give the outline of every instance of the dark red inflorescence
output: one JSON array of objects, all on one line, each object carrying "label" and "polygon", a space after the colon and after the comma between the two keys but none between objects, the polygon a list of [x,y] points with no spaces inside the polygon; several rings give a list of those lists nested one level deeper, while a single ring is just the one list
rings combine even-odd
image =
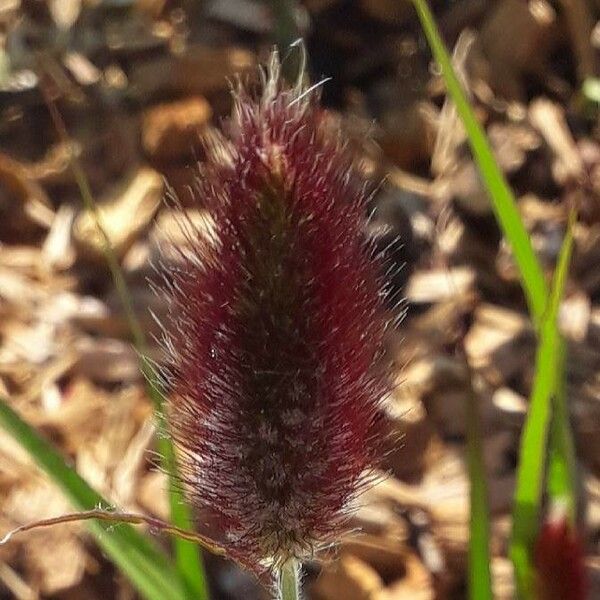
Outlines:
[{"label": "dark red inflorescence", "polygon": [[352,171],[352,161],[337,135],[331,136],[316,94],[300,86],[288,88],[280,82],[275,61],[258,100],[242,89],[237,91],[229,139],[214,143],[200,175],[200,199],[212,214],[215,229],[209,238],[188,223],[192,252],[183,252],[180,266],[170,270],[165,288],[171,302],[165,344],[171,355],[167,373],[173,392],[170,420],[174,437],[182,452],[182,480],[195,506],[209,510],[232,557],[255,568],[310,554],[318,544],[332,539],[346,520],[348,504],[363,488],[381,447],[379,407],[388,385],[385,369],[379,368],[386,326],[379,262],[363,234],[366,212],[366,193]]},{"label": "dark red inflorescence", "polygon": [[537,575],[537,597],[541,600],[585,600],[587,596],[587,581],[584,562],[584,552],[583,545],[576,532],[570,526],[564,513],[545,522],[539,534],[535,549],[535,563]]}]

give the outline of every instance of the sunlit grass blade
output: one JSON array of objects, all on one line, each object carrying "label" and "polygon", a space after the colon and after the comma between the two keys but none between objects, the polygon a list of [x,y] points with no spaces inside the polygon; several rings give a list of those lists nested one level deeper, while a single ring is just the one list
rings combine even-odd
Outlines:
[{"label": "sunlit grass blade", "polygon": [[[189,596],[184,583],[178,572],[163,553],[156,548],[153,543],[128,525],[109,525],[94,521],[89,521],[88,526],[100,546],[111,559],[132,582],[143,597],[149,600],[188,600]],[[71,466],[67,465],[62,456],[32,428],[19,417],[8,405],[4,399],[0,398],[0,425],[28,452],[38,465],[60,488],[73,505],[80,510],[91,510],[100,506],[107,507],[111,504],[105,500],[82,479]]]},{"label": "sunlit grass blade", "polygon": [[533,577],[532,550],[539,528],[541,499],[546,469],[546,456],[548,427],[552,416],[552,406],[554,395],[561,386],[560,371],[562,352],[562,342],[558,326],[558,312],[566,281],[573,243],[571,218],[560,253],[551,288],[547,309],[542,318],[539,331],[539,341],[536,358],[536,370],[529,404],[529,408],[521,439],[520,458],[517,475],[510,556],[514,563],[519,598],[533,598]]},{"label": "sunlit grass blade", "polygon": [[466,130],[471,148],[483,182],[488,192],[495,215],[504,235],[509,242],[520,274],[522,284],[532,316],[538,325],[545,308],[548,292],[542,269],[535,255],[527,232],[520,217],[515,199],[497,163],[485,134],[455,73],[447,50],[437,28],[434,18],[425,0],[413,0],[435,60],[439,63],[448,91],[454,102]]},{"label": "sunlit grass blade", "polygon": [[[497,166],[484,134],[475,117],[452,66],[451,60],[437,29],[434,19],[425,0],[414,0],[415,6],[435,58],[441,66],[446,84],[466,129],[470,143],[485,184],[490,194],[495,212],[503,228],[509,229],[516,220],[523,230],[516,241],[520,252],[515,252],[515,258],[524,262],[534,274],[537,284],[526,294],[530,305],[537,305],[540,295],[545,295],[543,275],[535,262],[531,263],[528,248],[533,254],[526,231],[522,227],[516,206],[502,175]],[[492,599],[489,511],[478,409],[476,396],[472,393],[467,400],[467,456],[470,485],[471,506],[468,575],[469,597],[474,600]],[[512,205],[505,205],[507,197]]]},{"label": "sunlit grass blade", "polygon": [[[148,359],[148,347],[146,337],[133,307],[133,301],[124,275],[107,233],[84,171],[76,155],[72,153],[70,165],[85,207],[93,217],[102,241],[102,248],[133,339],[134,345],[140,357],[140,367],[147,383],[147,392],[153,404],[159,431],[159,450],[163,468],[169,475],[169,503],[172,523],[181,529],[189,529],[192,525],[191,511],[177,482],[178,471],[176,453],[170,438],[167,434],[168,425],[164,417],[164,399],[157,374]],[[192,542],[181,539],[174,539],[174,547],[177,566],[188,585],[190,593],[197,600],[208,600],[209,592],[204,570],[198,547]],[[46,95],[47,104],[56,129],[62,141],[68,145],[70,139],[65,124],[52,99]]]},{"label": "sunlit grass blade", "polygon": [[[539,515],[546,453],[546,440],[550,418],[552,423],[550,435],[550,460],[548,480],[548,492],[551,497],[567,500],[572,521],[575,511],[574,450],[568,415],[564,376],[564,345],[558,334],[545,332],[546,346],[538,350],[538,365],[558,355],[555,369],[550,373],[552,379],[548,380],[543,372],[538,375],[536,387],[532,396],[538,398],[532,424],[526,434],[528,439],[543,439],[544,443],[528,447],[528,453],[519,469],[522,496],[529,492],[533,505],[516,504],[515,513],[519,513],[517,529],[517,540],[524,535],[536,520],[533,515]],[[504,235],[511,245],[531,315],[537,329],[541,329],[550,299],[542,268],[533,250],[526,230],[521,220],[514,197],[494,157],[484,132],[477,120],[466,95],[453,69],[449,55],[440,36],[426,0],[414,0],[415,6],[436,60],[440,64],[447,88],[455,103],[468,135],[469,142],[482,179],[489,193],[494,212]],[[565,270],[572,243],[572,213],[566,239],[553,290],[564,287]],[[480,517],[472,517],[471,546],[475,545],[474,537],[478,538],[480,551],[484,552],[489,544],[480,531],[475,537]],[[512,555],[516,561],[530,561],[529,547],[514,547]],[[525,473],[531,468],[531,464],[538,464],[539,468],[535,474],[538,479],[529,489]],[[471,561],[470,580],[478,579],[477,566]],[[482,582],[479,594],[489,594]],[[548,394],[553,398],[553,404],[543,400]],[[472,482],[476,475],[473,470],[470,474]],[[559,302],[561,291],[553,301]],[[551,420],[552,409],[556,412]],[[477,460],[475,454],[470,460]],[[530,434],[532,427],[535,435]]]}]

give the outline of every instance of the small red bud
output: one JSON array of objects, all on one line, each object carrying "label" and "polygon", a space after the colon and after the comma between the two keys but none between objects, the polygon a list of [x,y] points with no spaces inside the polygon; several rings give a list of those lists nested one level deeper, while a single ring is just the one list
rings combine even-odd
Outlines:
[{"label": "small red bud", "polygon": [[564,510],[560,510],[543,524],[535,546],[535,563],[537,578],[537,591],[539,600],[584,600],[587,596],[587,585],[584,561],[584,552],[583,545],[576,531],[571,528]]},{"label": "small red bud", "polygon": [[380,262],[364,236],[367,194],[353,173],[351,157],[336,135],[331,134],[315,93],[302,87],[286,88],[278,77],[278,64],[275,59],[259,100],[243,89],[237,91],[229,141],[215,142],[201,171],[199,187],[200,201],[211,211],[215,229],[209,240],[190,223],[188,229],[192,252],[182,251],[181,264],[169,271],[165,287],[170,303],[165,345],[170,354],[167,377],[174,393],[170,416],[173,434],[182,454],[182,478],[192,503],[200,509],[208,509],[232,557],[258,570],[260,564],[279,565],[289,558],[309,556],[319,544],[336,538],[347,517],[347,506],[364,487],[381,449],[380,403],[389,386],[385,370],[375,366],[382,358],[385,329]]}]

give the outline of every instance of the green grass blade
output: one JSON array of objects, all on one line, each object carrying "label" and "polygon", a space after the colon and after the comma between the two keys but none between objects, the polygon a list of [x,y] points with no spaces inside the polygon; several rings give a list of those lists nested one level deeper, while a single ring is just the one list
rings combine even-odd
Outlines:
[{"label": "green grass blade", "polygon": [[[567,517],[574,530],[576,526],[576,471],[575,448],[569,414],[566,384],[566,365],[567,353],[566,344],[562,336],[559,341],[557,375],[557,381],[553,401],[553,411],[549,436],[549,461],[547,479],[547,489],[548,495],[551,500],[566,504],[567,508]],[[574,242],[574,227],[577,217],[576,209],[571,209],[555,275],[555,285],[559,284],[564,289],[568,275],[568,270]]]},{"label": "green grass blade", "polygon": [[[159,431],[159,450],[163,467],[169,475],[169,501],[171,523],[182,529],[189,529],[193,527],[192,512],[177,482],[178,471],[176,453],[170,436],[162,434],[169,429],[164,416],[164,398],[157,375],[147,358],[148,354],[147,340],[133,306],[133,301],[121,267],[102,222],[101,216],[94,198],[84,171],[77,157],[73,154],[71,158],[71,167],[85,207],[92,215],[101,237],[103,251],[133,339],[134,345],[140,357],[140,368],[147,382],[147,392],[153,404]],[[190,541],[177,538],[173,541],[176,563],[180,572],[186,581],[191,595],[197,600],[208,600],[209,595],[203,563],[198,546]],[[51,98],[46,99],[56,129],[63,142],[69,143],[69,136],[62,118]]]},{"label": "green grass blade", "polygon": [[[86,208],[92,212],[97,226],[102,233],[104,252],[118,295],[123,306],[128,324],[134,340],[134,345],[141,358],[141,370],[147,382],[147,390],[153,404],[159,431],[159,451],[163,468],[169,475],[169,501],[171,522],[182,529],[188,529],[192,527],[191,511],[177,483],[177,467],[176,454],[170,436],[161,435],[168,430],[168,424],[164,418],[164,397],[155,371],[146,359],[148,355],[147,342],[145,335],[133,308],[133,301],[118,261],[103,227],[100,216],[84,174],[79,165],[74,164],[78,185],[85,200]],[[208,600],[209,596],[204,570],[197,545],[187,540],[177,539],[173,540],[176,563],[189,588],[190,593],[196,600]]]},{"label": "green grass blade", "polygon": [[[527,234],[522,225],[514,201],[491,152],[484,134],[475,117],[452,66],[451,61],[427,4],[424,0],[414,0],[415,6],[435,58],[441,65],[448,89],[451,94],[468,135],[472,150],[489,193],[498,219],[503,228],[510,229],[514,221],[518,222],[522,230],[516,240],[518,250],[514,252],[517,263],[522,260],[544,285],[543,275],[538,269]],[[482,438],[479,425],[479,414],[475,394],[471,393],[467,401],[467,456],[470,485],[470,499],[471,503],[468,576],[469,597],[473,600],[491,600],[492,596],[489,512],[485,471],[482,448]],[[540,295],[545,296],[545,291],[538,283],[527,294],[529,305],[537,305]],[[532,264],[528,249],[533,257]]]},{"label": "green grass blade", "polygon": [[510,243],[520,274],[522,284],[531,313],[537,326],[545,309],[548,292],[542,269],[535,255],[527,232],[520,217],[514,197],[495,159],[484,132],[476,117],[468,99],[455,73],[447,50],[442,40],[431,12],[425,0],[413,0],[434,57],[441,67],[448,91],[453,100],[466,130],[474,158],[485,186],[488,191],[495,215],[505,237]]},{"label": "green grass blade", "polygon": [[[108,525],[92,520],[88,526],[100,546],[112,560],[132,582],[143,597],[149,600],[187,600],[189,596],[182,580],[177,571],[162,552],[157,549],[151,542],[128,525]],[[86,483],[55,449],[9,407],[5,400],[0,398],[0,424],[32,457],[60,488],[77,510],[87,510],[102,506],[107,507],[111,505]]]},{"label": "green grass blade", "polygon": [[[191,595],[196,600],[207,600],[210,594],[203,563],[199,554],[200,550],[197,544],[186,540],[175,539],[175,557],[179,572],[184,577]],[[169,498],[170,514],[172,523],[183,529],[187,529],[192,522],[191,510],[185,499],[181,490],[173,486],[173,482],[177,481],[178,467],[173,445],[168,438],[161,436],[158,442],[158,446],[162,459],[163,466],[170,475],[170,485]]]},{"label": "green grass blade", "polygon": [[576,527],[576,476],[575,449],[568,408],[565,373],[566,353],[565,340],[561,340],[559,350],[557,387],[553,399],[553,410],[549,436],[549,461],[546,487],[550,501],[567,506],[567,518],[574,531]]},{"label": "green grass blade", "polygon": [[488,495],[485,468],[483,461],[482,437],[480,425],[480,417],[477,397],[473,390],[469,390],[467,401],[467,459],[470,484],[470,522],[468,586],[470,598],[478,600],[493,600],[490,564],[490,554],[489,545],[490,533]]},{"label": "green grass blade", "polygon": [[[522,486],[517,494],[514,519],[516,523],[511,555],[519,572],[530,568],[531,547],[527,540],[533,526],[537,527],[546,454],[546,438],[550,421],[548,492],[550,497],[568,501],[570,520],[575,518],[574,446],[569,422],[564,380],[564,344],[556,330],[556,318],[541,331],[543,319],[552,318],[552,310],[557,311],[564,283],[572,242],[572,225],[576,214],[571,215],[565,243],[558,266],[551,296],[545,281],[542,268],[534,253],[526,230],[521,220],[514,197],[494,157],[483,130],[477,120],[466,95],[453,69],[451,61],[428,6],[426,0],[414,0],[415,6],[435,58],[440,65],[449,92],[466,129],[470,145],[481,176],[490,196],[495,215],[504,235],[511,245],[532,318],[545,343],[538,350],[537,363],[546,365],[538,375],[532,395],[536,407],[528,419],[529,426],[525,428],[522,449],[527,448],[525,457],[521,457],[518,476]],[[470,568],[471,579],[478,575],[472,562]],[[475,593],[485,594],[489,593],[482,582],[482,588]],[[527,479],[535,469],[534,478],[530,487]],[[472,523],[472,537],[478,524],[477,520]],[[545,311],[549,305],[551,317],[545,317]],[[480,531],[476,534],[477,540],[485,535]],[[471,481],[478,475],[472,470]],[[555,364],[555,369],[549,369],[548,364]],[[527,575],[521,577],[523,587]],[[470,460],[476,460],[475,454]]]},{"label": "green grass blade", "polygon": [[546,489],[549,498],[553,504],[560,504],[567,507],[567,518],[573,531],[576,529],[576,516],[577,500],[574,493],[577,488],[576,475],[575,448],[569,415],[565,375],[566,352],[565,341],[561,339],[558,350],[558,378],[552,404],[552,420],[550,424],[550,438],[548,444],[549,453]]},{"label": "green grass blade", "polygon": [[532,580],[532,565],[531,554],[538,528],[542,495],[542,489],[546,464],[547,432],[551,416],[551,401],[556,382],[556,370],[558,366],[558,348],[559,342],[555,327],[547,324],[540,330],[540,341],[536,358],[536,372],[527,419],[522,434],[513,515],[513,526],[510,556],[514,564],[518,590],[520,599],[530,597]]},{"label": "green grass blade", "polygon": [[560,367],[562,352],[562,342],[558,326],[558,310],[565,286],[573,246],[572,225],[573,215],[570,221],[560,253],[554,276],[547,309],[543,316],[539,332],[539,342],[536,359],[536,371],[531,394],[528,414],[521,437],[520,459],[517,475],[513,521],[513,534],[511,543],[510,554],[514,564],[519,598],[533,598],[532,582],[533,578],[532,549],[539,529],[540,509],[546,462],[547,434],[552,412],[552,400],[561,383]]},{"label": "green grass blade", "polygon": [[[566,384],[566,364],[567,352],[565,340],[560,339],[557,373],[557,383],[553,399],[553,413],[550,427],[549,452],[549,461],[547,481],[547,489],[550,500],[566,504],[569,521],[574,530],[576,525],[576,472],[575,449],[569,414]],[[564,286],[573,245],[573,230],[576,219],[576,211],[571,209],[555,277],[561,277],[561,286]]]}]

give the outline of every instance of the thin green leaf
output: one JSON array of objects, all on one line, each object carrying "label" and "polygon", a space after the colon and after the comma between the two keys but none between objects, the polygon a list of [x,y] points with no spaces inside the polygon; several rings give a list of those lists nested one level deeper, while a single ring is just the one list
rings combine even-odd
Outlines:
[{"label": "thin green leaf", "polygon": [[563,242],[554,276],[547,309],[543,316],[539,332],[539,342],[536,358],[536,370],[530,399],[528,415],[521,436],[520,459],[517,475],[513,521],[513,532],[510,551],[510,556],[514,562],[519,598],[533,598],[533,576],[532,549],[539,529],[540,511],[546,461],[547,435],[552,412],[552,400],[560,384],[560,369],[562,341],[558,327],[558,310],[565,286],[573,246],[572,216]]},{"label": "thin green leaf", "polygon": [[[575,520],[574,446],[569,422],[564,380],[564,343],[557,334],[541,331],[544,312],[550,300],[542,269],[533,251],[525,228],[520,218],[515,200],[495,160],[491,149],[454,71],[447,51],[437,29],[432,15],[425,0],[413,0],[435,57],[441,67],[447,86],[467,131],[470,144],[481,175],[490,195],[497,220],[513,250],[532,318],[547,344],[538,350],[538,364],[558,358],[553,371],[548,373],[553,379],[547,379],[544,371],[538,375],[538,382],[532,393],[537,400],[531,426],[525,432],[530,439],[544,440],[543,444],[531,448],[519,468],[519,476],[522,483],[521,495],[524,502],[515,505],[516,539],[524,542],[513,544],[512,556],[521,571],[529,565],[531,547],[525,543],[526,536],[540,510],[542,485],[548,423],[551,418],[549,474],[547,486],[550,497],[568,501],[570,519]],[[558,278],[553,288],[556,294],[557,284],[563,288],[566,266],[572,242],[573,213],[570,220],[564,250],[561,255],[562,262],[557,269]],[[535,472],[536,479],[526,495],[527,479],[532,463],[540,466]],[[549,393],[553,398],[553,405],[544,399]],[[551,420],[552,408],[556,415]],[[560,295],[553,302],[559,302]]]},{"label": "thin green leaf", "polygon": [[[553,411],[549,436],[549,460],[547,482],[547,491],[551,500],[567,506],[567,516],[573,529],[576,524],[576,477],[575,448],[569,414],[566,384],[566,362],[567,352],[565,340],[561,338],[559,342],[556,390],[553,396]],[[572,252],[573,242],[573,230],[576,219],[576,212],[573,208],[570,214],[555,277],[566,279],[570,256]],[[564,280],[561,285],[565,285]]]},{"label": "thin green leaf", "polygon": [[[168,428],[164,415],[164,398],[156,372],[148,360],[148,347],[146,337],[134,309],[132,297],[122,270],[109,238],[103,225],[101,216],[90,188],[87,177],[76,155],[71,155],[71,167],[85,207],[91,213],[101,237],[103,250],[117,293],[122,304],[135,347],[140,357],[140,368],[147,382],[147,392],[153,404],[160,433],[166,432]],[[169,435],[159,435],[159,444],[162,466],[169,475],[169,491],[170,515],[172,523],[181,529],[189,529],[193,526],[192,512],[177,482],[178,471],[176,453]],[[176,563],[180,572],[186,581],[191,595],[197,600],[208,600],[209,594],[204,568],[198,547],[192,542],[177,538],[174,541]],[[53,101],[48,97],[47,102],[55,127],[63,142],[68,143],[69,137],[65,124]]]},{"label": "thin green leaf", "polygon": [[484,184],[488,191],[494,212],[505,237],[510,243],[516,263],[519,269],[522,284],[534,322],[538,325],[545,308],[548,292],[542,269],[535,255],[527,232],[520,217],[515,199],[495,159],[484,132],[476,117],[468,99],[455,73],[447,50],[442,40],[431,12],[425,0],[413,0],[434,57],[441,67],[448,91],[452,98],[467,132],[470,146]]},{"label": "thin green leaf", "polygon": [[576,527],[576,476],[575,449],[568,407],[565,372],[566,366],[566,349],[564,340],[561,340],[559,351],[558,379],[553,401],[553,411],[549,436],[549,462],[546,488],[550,500],[557,504],[567,505],[567,517],[572,528]]},{"label": "thin green leaf", "polygon": [[[199,553],[199,548],[196,543],[182,539],[176,538],[174,542],[176,561],[179,571],[187,582],[190,593],[195,600],[207,600],[210,596],[208,585],[203,563]],[[178,468],[173,444],[168,439],[161,437],[158,443],[163,465],[170,475],[171,487],[169,494],[170,517],[173,524],[182,529],[188,529],[192,523],[191,510],[180,489],[172,484],[177,480]]]},{"label": "thin green leaf", "polygon": [[[559,350],[557,373],[557,382],[553,400],[553,413],[551,421],[549,437],[549,462],[546,488],[550,499],[557,503],[566,504],[567,510],[567,517],[572,527],[576,528],[576,471],[575,448],[569,414],[566,384],[566,366],[567,352],[565,340],[561,338],[559,342]],[[574,241],[574,227],[577,216],[576,209],[571,209],[555,277],[559,277],[563,280],[561,284],[564,288]]]},{"label": "thin green leaf", "polygon": [[467,459],[470,484],[470,527],[469,550],[469,566],[468,581],[469,597],[478,600],[493,600],[490,566],[491,562],[489,545],[490,533],[488,496],[486,475],[483,459],[482,437],[478,400],[473,390],[469,390],[467,401]]},{"label": "thin green leaf", "polygon": [[[88,526],[98,543],[113,561],[132,582],[146,600],[185,600],[189,598],[183,581],[166,556],[149,540],[128,525],[108,525],[95,521],[89,521]],[[101,506],[108,507],[109,503],[86,483],[56,450],[10,408],[4,399],[0,398],[0,424],[32,457],[43,470],[49,475],[75,507],[80,510],[90,510]]]},{"label": "thin green leaf", "polygon": [[[531,547],[525,543],[525,539],[540,510],[543,472],[548,424],[553,408],[556,414],[551,421],[548,490],[550,497],[568,501],[570,519],[575,520],[574,446],[569,422],[564,380],[564,343],[557,334],[545,331],[543,336],[546,341],[545,347],[538,350],[538,365],[558,355],[557,367],[549,374],[552,379],[538,373],[538,382],[532,394],[537,400],[532,423],[527,432],[528,439],[544,440],[543,444],[531,447],[519,470],[522,486],[521,495],[526,504],[516,504],[515,513],[517,540],[522,539],[523,543],[513,545],[512,556],[521,571],[529,565]],[[483,181],[489,193],[497,220],[513,251],[532,318],[539,331],[546,308],[550,302],[548,290],[541,267],[533,250],[526,230],[520,218],[515,200],[495,159],[482,128],[479,124],[457,77],[426,0],[413,0],[434,55],[441,67],[447,88],[455,103],[468,135],[470,144]],[[557,279],[553,288],[555,307],[560,298],[557,287],[563,287],[566,267],[572,243],[571,229],[575,215],[572,213],[561,262],[557,270]],[[540,466],[535,472],[536,480],[529,490],[530,497],[526,498],[527,474],[535,463]],[[473,586],[477,577],[476,566],[471,561],[470,577]],[[473,534],[480,521],[476,520],[472,522],[471,542],[473,546]],[[543,399],[549,394],[553,397],[553,406]],[[489,594],[483,583],[478,593]],[[471,480],[477,475],[472,471]],[[471,462],[477,458],[474,453]],[[481,532],[475,537],[483,537]]]},{"label": "thin green leaf", "polygon": [[[476,119],[454,71],[451,61],[425,0],[415,0],[415,6],[436,60],[440,63],[445,80],[467,132],[472,150],[489,193],[499,222],[504,229],[510,230],[516,220],[521,229],[516,236],[515,257],[519,266],[523,262],[534,277],[534,285],[526,293],[530,306],[537,306],[541,296],[545,297],[543,274],[538,269],[537,263],[510,192],[496,164],[484,134]],[[471,506],[468,573],[469,597],[474,600],[487,600],[492,598],[489,511],[477,400],[472,392],[467,400],[467,454],[470,485]]]}]

